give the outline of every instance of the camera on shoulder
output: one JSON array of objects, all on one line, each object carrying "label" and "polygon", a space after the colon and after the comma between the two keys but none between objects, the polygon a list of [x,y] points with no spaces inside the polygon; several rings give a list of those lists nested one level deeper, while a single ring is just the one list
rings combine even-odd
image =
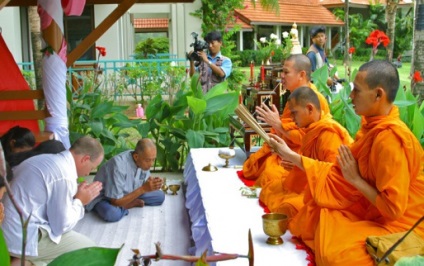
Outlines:
[{"label": "camera on shoulder", "polygon": [[209,44],[206,42],[198,39],[198,34],[194,32],[191,33],[191,34],[194,39],[194,42],[190,44],[190,48],[191,47],[195,48],[192,50],[194,50],[191,54],[187,53],[186,52],[186,56],[187,60],[194,61],[198,62],[198,65],[202,59],[197,53],[197,52],[205,50],[209,48]]}]

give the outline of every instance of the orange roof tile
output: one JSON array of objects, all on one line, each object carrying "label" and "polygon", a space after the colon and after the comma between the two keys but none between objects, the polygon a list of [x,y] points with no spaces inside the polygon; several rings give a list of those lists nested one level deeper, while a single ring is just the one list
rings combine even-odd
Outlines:
[{"label": "orange roof tile", "polygon": [[[386,0],[349,0],[349,5],[353,7],[367,7],[372,4],[375,4],[380,3],[384,5],[386,4]],[[333,7],[343,7],[345,3],[344,0],[318,0],[318,3],[328,8]],[[405,6],[412,5],[414,1],[410,0],[400,0],[399,3],[400,6]]]},{"label": "orange roof tile", "polygon": [[137,29],[168,29],[168,22],[169,22],[168,18],[152,19],[135,18],[133,21],[134,28]]},{"label": "orange roof tile", "polygon": [[234,27],[234,24],[241,26],[241,29],[246,31],[253,30],[253,27],[237,17],[236,16],[236,20],[235,23],[228,23],[226,27],[230,29]]},{"label": "orange roof tile", "polygon": [[255,7],[252,5],[251,0],[244,0],[245,8],[236,10],[235,15],[242,19],[248,24],[253,25],[257,24],[262,25],[291,25],[295,22],[299,25],[313,25],[336,26],[344,25],[344,22],[339,20],[327,9],[318,3],[319,0],[296,0],[296,2],[289,0],[279,0],[279,15],[274,11],[268,11],[263,9],[257,1]]}]

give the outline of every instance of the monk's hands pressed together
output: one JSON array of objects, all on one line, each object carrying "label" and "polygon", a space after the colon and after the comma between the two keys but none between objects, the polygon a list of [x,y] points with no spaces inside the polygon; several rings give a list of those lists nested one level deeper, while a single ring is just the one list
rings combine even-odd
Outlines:
[{"label": "monk's hands pressed together", "polygon": [[363,180],[361,176],[360,175],[357,162],[348,146],[344,145],[341,145],[338,150],[339,151],[339,155],[337,156],[337,160],[341,168],[342,173],[345,179],[350,183],[355,186],[357,186],[358,182]]},{"label": "monk's hands pressed together", "polygon": [[265,122],[272,127],[277,130],[281,125],[280,116],[278,110],[275,105],[272,105],[272,109],[269,108],[266,104],[262,103],[261,106],[256,106],[256,111],[258,115],[257,118]]},{"label": "monk's hands pressed together", "polygon": [[74,198],[80,199],[79,200],[83,203],[81,204],[86,205],[99,195],[101,190],[102,190],[102,183],[98,181],[94,181],[93,183],[88,183],[84,181],[78,187],[77,193],[76,194]]},{"label": "monk's hands pressed together", "polygon": [[158,190],[162,187],[163,183],[163,179],[159,177],[149,177],[143,186],[145,186],[146,190],[149,191],[153,191]]}]

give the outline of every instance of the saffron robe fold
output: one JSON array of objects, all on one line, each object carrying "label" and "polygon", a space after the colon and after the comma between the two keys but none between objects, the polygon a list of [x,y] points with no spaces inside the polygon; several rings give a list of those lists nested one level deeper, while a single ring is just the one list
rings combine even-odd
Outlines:
[{"label": "saffron robe fold", "polygon": [[[261,148],[247,159],[243,165],[243,174],[246,179],[251,179],[256,180],[255,185],[260,186],[262,177],[270,178],[279,177],[288,172],[280,164],[281,160],[278,155],[272,152],[268,144],[265,143]],[[292,119],[290,111],[287,105],[286,105],[281,116],[281,121],[283,129],[289,132],[289,137],[281,136],[286,142],[287,144],[293,151],[298,152],[300,148],[302,139],[304,135],[304,131],[298,128]],[[315,85],[310,84],[310,87],[316,92],[320,102],[321,110],[325,114],[329,114],[330,110],[327,101],[323,95],[316,89]],[[277,132],[273,129],[270,131],[275,134]]]},{"label": "saffron robe fold", "polygon": [[[353,142],[347,130],[333,119],[331,115],[322,113],[320,120],[311,124],[306,128],[302,128],[305,134],[303,138],[299,154],[316,160],[328,162],[335,162],[338,154],[338,148],[343,144],[347,145]],[[307,184],[307,179],[304,171],[295,166],[292,170],[288,172],[280,178],[262,178],[260,200],[268,207],[271,212],[285,213],[289,218],[293,217],[303,205],[303,191]]]},{"label": "saffron robe fold", "polygon": [[[340,167],[337,162],[333,164],[315,161],[305,157],[301,157],[308,181],[308,187],[304,194],[305,205],[294,218],[289,227],[292,234],[301,238],[315,253],[317,265],[373,265],[373,261],[367,253],[365,246],[366,237],[372,235],[384,235],[408,230],[423,214],[424,206],[424,155],[422,147],[416,138],[404,123],[400,120],[398,109],[395,105],[387,116],[363,118],[361,128],[357,134],[355,141],[350,148],[354,157],[357,161],[360,174],[364,180],[378,191],[378,195],[375,206],[343,177]],[[424,224],[420,224],[414,231],[419,235],[424,238]]]}]

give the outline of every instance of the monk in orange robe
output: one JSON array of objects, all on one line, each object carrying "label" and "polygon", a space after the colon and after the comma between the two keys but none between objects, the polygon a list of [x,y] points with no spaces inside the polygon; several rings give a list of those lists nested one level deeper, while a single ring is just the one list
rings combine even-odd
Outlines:
[{"label": "monk in orange robe", "polygon": [[[321,109],[325,114],[331,113],[327,101],[323,95],[317,91],[316,87],[310,82],[311,78],[311,67],[309,59],[303,54],[291,55],[291,56],[285,60],[281,77],[283,86],[286,90],[293,91],[298,87],[305,86],[309,87],[315,91],[319,98]],[[280,165],[281,159],[277,154],[273,154],[268,144],[264,144],[260,149],[249,157],[245,162],[243,166],[243,174],[246,179],[256,180],[255,185],[261,187],[261,179],[281,178],[287,171],[284,167]],[[264,103],[262,106],[257,106],[256,109],[258,119],[262,120],[272,127],[271,132],[275,133],[282,137],[292,149],[298,151],[300,148],[301,142],[304,132],[297,127],[291,118],[290,111],[286,105],[281,116],[274,104],[270,110]],[[290,164],[287,165],[288,169],[291,168]]]},{"label": "monk in orange robe", "polygon": [[[293,235],[300,237],[314,251],[317,265],[374,265],[373,260],[366,251],[365,242],[367,236],[377,236],[406,231],[423,215],[424,205],[424,152],[419,142],[406,125],[400,120],[398,108],[393,103],[399,87],[399,76],[396,68],[390,62],[374,60],[361,66],[355,78],[353,90],[350,95],[355,112],[362,117],[362,123],[354,143],[349,147],[342,145],[339,149],[339,155],[335,164],[323,162],[300,156],[291,150],[282,140],[275,137],[269,142],[278,152],[289,158],[297,166],[305,170],[308,181],[309,191],[305,191],[305,200],[309,200],[290,223],[290,230]],[[424,238],[424,223],[413,230]]]},{"label": "monk in orange robe", "polygon": [[[300,87],[293,91],[288,98],[288,106],[296,126],[302,129],[305,134],[303,137],[299,153],[304,156],[321,161],[331,162],[335,162],[338,154],[338,148],[343,144],[349,144],[353,141],[346,129],[332,119],[331,114],[324,114],[321,110],[319,100],[316,93],[308,87]],[[294,216],[303,205],[303,191],[307,184],[306,173],[294,165],[292,170],[288,172],[287,177],[270,179],[268,183],[262,184],[262,189],[260,195],[260,200],[268,207],[271,212],[275,212],[287,214],[290,218]]]}]

